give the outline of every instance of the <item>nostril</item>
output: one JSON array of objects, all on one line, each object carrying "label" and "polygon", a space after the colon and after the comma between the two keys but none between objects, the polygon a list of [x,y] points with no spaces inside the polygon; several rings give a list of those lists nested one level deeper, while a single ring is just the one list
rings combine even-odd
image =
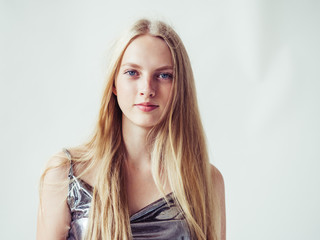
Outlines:
[{"label": "nostril", "polygon": [[154,97],[155,96],[155,92],[153,91],[140,91],[139,94],[141,96],[145,96]]}]

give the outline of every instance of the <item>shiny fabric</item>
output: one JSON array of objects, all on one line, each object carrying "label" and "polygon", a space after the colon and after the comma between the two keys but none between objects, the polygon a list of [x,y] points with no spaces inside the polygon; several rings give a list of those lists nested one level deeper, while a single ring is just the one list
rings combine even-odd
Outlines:
[{"label": "shiny fabric", "polygon": [[[137,212],[130,217],[130,222],[133,240],[164,240],[168,239],[177,240],[187,240],[191,239],[187,223],[183,215],[175,203],[172,192],[166,196],[168,203],[162,198],[150,204]],[[88,223],[89,210],[91,204],[93,188],[88,184],[80,179],[77,179],[73,174],[71,155],[65,148],[64,151],[70,160],[71,164],[69,175],[70,182],[69,185],[69,191],[67,200],[71,214],[71,220],[68,238],[66,239],[71,240],[78,240],[83,239],[85,230],[86,230]]]}]

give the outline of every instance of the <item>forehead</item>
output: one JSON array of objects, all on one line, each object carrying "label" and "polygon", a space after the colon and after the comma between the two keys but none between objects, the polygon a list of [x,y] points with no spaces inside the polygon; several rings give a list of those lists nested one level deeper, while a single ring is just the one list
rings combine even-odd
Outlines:
[{"label": "forehead", "polygon": [[128,64],[135,64],[140,65],[144,67],[159,67],[159,65],[165,65],[172,66],[173,64],[171,53],[169,48],[164,40],[160,38],[149,35],[142,35],[133,40],[128,46],[124,53],[122,60],[121,65]]}]

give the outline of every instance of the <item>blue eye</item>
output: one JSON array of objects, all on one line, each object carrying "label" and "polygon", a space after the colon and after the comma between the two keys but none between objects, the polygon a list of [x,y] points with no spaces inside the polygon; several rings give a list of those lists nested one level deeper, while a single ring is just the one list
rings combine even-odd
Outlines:
[{"label": "blue eye", "polygon": [[168,73],[160,73],[159,76],[160,78],[165,79],[172,79],[172,74]]},{"label": "blue eye", "polygon": [[125,74],[128,74],[130,76],[136,76],[137,74],[138,73],[134,70],[128,70],[130,71],[126,71]]}]

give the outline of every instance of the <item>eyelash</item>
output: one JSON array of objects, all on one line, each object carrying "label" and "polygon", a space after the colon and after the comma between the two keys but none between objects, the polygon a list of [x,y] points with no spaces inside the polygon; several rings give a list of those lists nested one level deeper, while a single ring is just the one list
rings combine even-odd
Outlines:
[{"label": "eyelash", "polygon": [[[173,75],[170,73],[164,72],[162,72],[156,75],[157,78],[166,79],[164,80],[169,79],[171,79],[169,80],[173,79]],[[136,77],[138,76],[138,72],[135,70],[128,70],[123,73],[126,74],[130,76],[131,77]],[[160,76],[162,75],[166,75],[167,77],[164,78],[164,77],[161,78]],[[132,72],[135,75],[131,75]]]},{"label": "eyelash", "polygon": [[161,78],[164,79],[172,79],[173,77],[173,76],[171,73],[167,73],[166,72],[158,74],[158,76],[163,75],[167,75],[167,77],[165,78]]},{"label": "eyelash", "polygon": [[128,70],[127,72],[126,70],[124,74],[126,74],[130,76],[134,76],[135,75],[130,75],[130,72],[137,74],[138,72],[134,70]]}]

